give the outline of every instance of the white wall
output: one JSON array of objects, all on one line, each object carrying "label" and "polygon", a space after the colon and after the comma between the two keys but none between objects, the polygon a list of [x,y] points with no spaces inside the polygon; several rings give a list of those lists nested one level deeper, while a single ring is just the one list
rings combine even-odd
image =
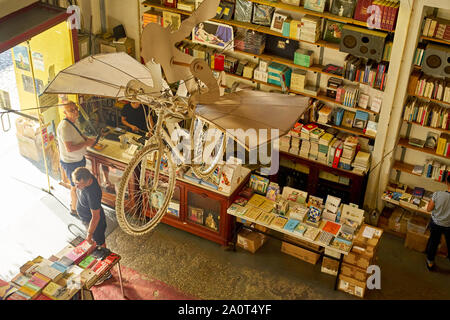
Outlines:
[{"label": "white wall", "polygon": [[37,2],[37,0],[13,0],[15,1],[9,0],[0,0],[0,18],[10,14],[25,7],[30,5],[35,2]]}]

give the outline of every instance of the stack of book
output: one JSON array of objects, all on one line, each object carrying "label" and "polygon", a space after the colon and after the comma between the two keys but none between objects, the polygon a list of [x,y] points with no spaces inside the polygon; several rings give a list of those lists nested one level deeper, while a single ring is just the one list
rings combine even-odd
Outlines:
[{"label": "stack of book", "polygon": [[318,112],[318,117],[317,122],[321,123],[322,124],[326,124],[330,121],[332,112],[332,108],[330,106],[326,105],[324,105]]},{"label": "stack of book", "polygon": [[341,203],[341,199],[340,198],[329,195],[328,194],[325,205],[325,209],[322,215],[322,218],[326,220],[333,221],[333,223],[336,219],[339,208]]},{"label": "stack of book", "polygon": [[352,164],[354,170],[365,173],[368,171],[370,164],[370,153],[365,152],[361,151],[358,151],[357,155],[356,155],[354,160]]},{"label": "stack of book", "polygon": [[328,153],[331,142],[332,141],[334,137],[331,133],[325,133],[320,137],[319,141],[318,160],[318,161],[327,165],[328,163]]},{"label": "stack of book", "polygon": [[325,133],[323,129],[317,127],[310,132],[310,145],[309,158],[313,160],[318,160],[319,144],[320,137]]},{"label": "stack of book", "polygon": [[380,11],[380,15],[379,20],[381,29],[391,30],[395,30],[398,14],[400,3],[397,1],[392,0],[388,0],[380,1],[381,0],[368,1],[358,0],[354,13],[354,19],[365,22],[372,18],[370,13],[367,9],[368,6],[373,5],[378,7]]},{"label": "stack of book", "polygon": [[372,60],[366,61],[365,59],[356,57],[350,54],[346,56],[344,61],[343,74],[344,78],[356,82],[360,82],[375,88],[379,88],[380,90],[384,90],[385,86],[388,69],[388,64],[384,62],[378,63]]},{"label": "stack of book", "polygon": [[432,37],[445,40],[450,41],[450,21],[445,19],[433,17],[429,17],[425,19],[423,28],[422,35],[428,37]]},{"label": "stack of book", "polygon": [[424,56],[425,52],[425,46],[423,43],[419,43],[416,49],[415,54],[413,60],[413,64],[418,66],[422,66]]},{"label": "stack of book", "polygon": [[370,136],[375,137],[377,133],[377,129],[378,123],[374,121],[369,120],[367,123],[367,125],[364,131],[365,134]]},{"label": "stack of book", "polygon": [[291,76],[291,89],[296,91],[303,92],[305,87],[307,70],[295,69],[294,69]]},{"label": "stack of book", "polygon": [[425,163],[425,164],[423,173],[426,178],[434,179],[433,180],[441,182],[445,182],[448,174],[449,167],[443,163],[433,159],[427,159]]},{"label": "stack of book", "polygon": [[287,152],[289,152],[291,140],[291,136],[290,134],[286,134],[280,138],[280,143],[279,145],[280,151]]},{"label": "stack of book", "polygon": [[336,100],[336,96],[338,88],[342,86],[343,82],[343,80],[338,78],[332,77],[331,76],[328,80],[327,87],[326,95],[331,98]]},{"label": "stack of book", "polygon": [[301,18],[300,39],[301,40],[315,43],[316,42],[321,38],[321,19],[322,18],[309,15],[306,15]]},{"label": "stack of book", "polygon": [[351,165],[354,158],[356,152],[356,148],[358,144],[358,139],[356,136],[352,136],[348,135],[344,141],[343,146],[342,154],[339,163],[339,167],[346,170],[352,170],[352,169]]},{"label": "stack of book", "polygon": [[290,153],[298,155],[300,150],[301,143],[301,139],[297,136],[292,136],[291,139],[291,146],[289,151]]}]

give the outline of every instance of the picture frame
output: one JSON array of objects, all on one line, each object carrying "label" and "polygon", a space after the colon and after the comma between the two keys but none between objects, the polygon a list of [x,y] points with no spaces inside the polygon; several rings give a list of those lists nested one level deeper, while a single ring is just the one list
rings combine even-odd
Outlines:
[{"label": "picture frame", "polygon": [[285,22],[288,17],[288,16],[279,12],[275,12],[272,20],[270,29],[276,32],[282,33],[283,29],[283,26],[284,20]]},{"label": "picture frame", "polygon": [[227,51],[233,51],[234,34],[231,26],[224,24],[208,21],[202,22],[193,28],[192,33],[192,42],[201,44],[215,48],[223,49]]},{"label": "picture frame", "polygon": [[356,6],[357,0],[333,0],[332,3],[331,10],[330,10],[332,14],[342,17],[353,18],[354,12]]},{"label": "picture frame", "polygon": [[342,35],[342,30],[345,24],[343,23],[330,20],[327,19],[326,22],[324,30],[323,39],[325,41],[335,43],[340,43]]},{"label": "picture frame", "polygon": [[205,220],[205,226],[210,229],[217,232],[219,231],[220,220],[220,216],[219,215],[214,213],[215,212],[208,212]]},{"label": "picture frame", "polygon": [[202,208],[198,208],[189,206],[188,209],[188,217],[189,221],[202,225],[204,224],[204,211]]}]

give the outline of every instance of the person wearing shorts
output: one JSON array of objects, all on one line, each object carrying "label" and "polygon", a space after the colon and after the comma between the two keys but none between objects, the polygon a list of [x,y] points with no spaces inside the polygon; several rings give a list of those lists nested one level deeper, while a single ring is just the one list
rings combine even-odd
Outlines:
[{"label": "person wearing shorts", "polygon": [[86,148],[95,144],[95,139],[85,137],[77,128],[75,124],[79,116],[77,105],[73,102],[70,101],[64,105],[64,113],[66,117],[59,124],[57,130],[57,134],[59,149],[61,166],[65,172],[68,179],[69,179],[71,186],[71,202],[70,204],[71,214],[77,218],[76,210],[77,198],[76,189],[72,179],[72,174],[75,169],[79,167],[84,167],[86,164],[85,153],[86,155]]}]

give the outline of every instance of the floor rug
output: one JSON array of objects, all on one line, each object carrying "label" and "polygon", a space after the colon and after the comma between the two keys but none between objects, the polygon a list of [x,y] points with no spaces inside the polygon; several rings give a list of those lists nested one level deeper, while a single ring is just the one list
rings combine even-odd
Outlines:
[{"label": "floor rug", "polygon": [[121,265],[121,271],[125,298],[122,296],[121,291],[117,267],[113,267],[111,271],[113,277],[99,285],[91,288],[95,300],[179,300],[195,300],[196,298],[180,292],[176,289],[167,285],[163,282],[141,274],[134,270]]}]

